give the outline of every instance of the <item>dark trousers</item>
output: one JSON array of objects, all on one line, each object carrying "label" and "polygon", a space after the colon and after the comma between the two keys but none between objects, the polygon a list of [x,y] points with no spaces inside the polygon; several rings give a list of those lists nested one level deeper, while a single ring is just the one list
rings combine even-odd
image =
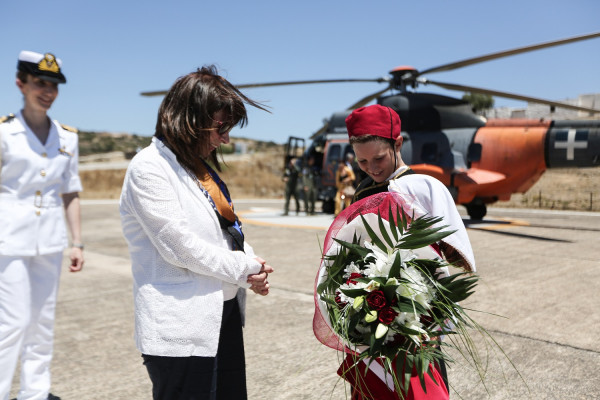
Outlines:
[{"label": "dark trousers", "polygon": [[305,192],[305,199],[304,197],[305,205],[305,210],[307,214],[310,213],[314,213],[315,211],[316,193],[316,189],[313,187],[309,187]]},{"label": "dark trousers", "polygon": [[142,355],[153,386],[153,400],[247,400],[244,350],[240,310],[237,300],[235,299],[224,302],[223,317],[218,348],[217,357],[170,357],[146,355]]},{"label": "dark trousers", "polygon": [[287,213],[289,212],[289,207],[290,199],[293,197],[295,201],[297,214],[300,210],[300,206],[298,194],[296,190],[294,189],[286,189],[285,194],[284,212]]}]

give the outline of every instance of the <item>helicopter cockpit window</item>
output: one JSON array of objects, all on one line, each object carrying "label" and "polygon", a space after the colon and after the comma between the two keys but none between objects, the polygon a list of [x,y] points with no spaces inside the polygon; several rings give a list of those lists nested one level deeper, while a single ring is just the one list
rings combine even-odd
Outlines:
[{"label": "helicopter cockpit window", "polygon": [[331,144],[329,150],[328,149],[327,159],[328,163],[335,162],[336,162],[341,159],[341,146],[338,144]]},{"label": "helicopter cockpit window", "polygon": [[422,148],[421,154],[421,158],[422,162],[429,163],[435,163],[438,159],[438,148],[437,143],[425,143]]}]

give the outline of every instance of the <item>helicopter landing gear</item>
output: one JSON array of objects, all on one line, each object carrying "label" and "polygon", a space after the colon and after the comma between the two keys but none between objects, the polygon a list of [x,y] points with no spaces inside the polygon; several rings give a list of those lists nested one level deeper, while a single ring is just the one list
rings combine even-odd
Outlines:
[{"label": "helicopter landing gear", "polygon": [[464,205],[466,208],[468,215],[470,216],[471,220],[481,220],[485,216],[487,212],[487,208],[485,204],[484,203],[480,201],[475,200],[470,203]]}]

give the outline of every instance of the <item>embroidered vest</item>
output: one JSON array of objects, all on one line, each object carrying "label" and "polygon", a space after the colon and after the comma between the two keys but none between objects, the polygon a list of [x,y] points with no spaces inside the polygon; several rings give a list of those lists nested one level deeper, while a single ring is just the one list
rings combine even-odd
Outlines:
[{"label": "embroidered vest", "polygon": [[[361,181],[356,190],[352,202],[353,203],[367,197],[378,193],[387,192],[390,179],[380,183],[376,183],[370,176]],[[409,168],[404,170],[390,180],[397,179],[404,176],[414,174],[416,173],[411,169]]]}]

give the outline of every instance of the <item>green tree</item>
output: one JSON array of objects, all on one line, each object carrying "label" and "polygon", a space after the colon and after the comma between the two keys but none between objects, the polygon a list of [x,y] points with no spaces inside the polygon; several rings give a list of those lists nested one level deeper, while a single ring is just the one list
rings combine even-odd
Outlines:
[{"label": "green tree", "polygon": [[470,103],[472,106],[474,112],[478,113],[478,112],[487,110],[493,107],[494,103],[494,99],[491,95],[476,93],[468,92],[470,93],[465,93],[462,97],[462,99]]}]

